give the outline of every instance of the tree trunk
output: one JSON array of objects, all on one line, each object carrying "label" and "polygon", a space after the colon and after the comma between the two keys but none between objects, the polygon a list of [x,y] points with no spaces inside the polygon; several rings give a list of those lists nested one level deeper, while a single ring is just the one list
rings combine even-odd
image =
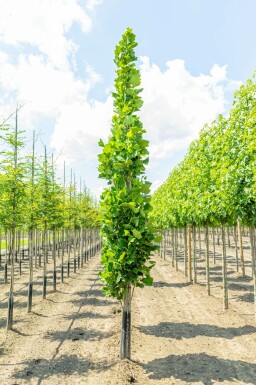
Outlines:
[{"label": "tree trunk", "polygon": [[29,240],[28,238],[29,244],[29,276],[28,295],[28,299],[27,312],[30,313],[32,309],[33,295],[33,266],[34,242],[34,231],[32,228],[29,232]]},{"label": "tree trunk", "polygon": [[45,222],[45,227],[43,231],[43,268],[43,299],[46,299],[47,291],[47,255],[48,251],[47,242],[47,235],[46,224]]},{"label": "tree trunk", "polygon": [[131,357],[131,286],[129,283],[127,287],[127,292],[124,299],[122,309],[122,330],[121,334],[120,351],[120,358],[123,359],[130,359]]},{"label": "tree trunk", "polygon": [[14,263],[15,243],[15,228],[13,228],[11,232],[11,276],[8,302],[8,306],[7,323],[6,328],[7,330],[11,330],[13,327],[13,314],[14,298],[13,294],[14,292]]},{"label": "tree trunk", "polygon": [[255,320],[256,318],[256,273],[255,256],[256,258],[255,251],[256,242],[255,239],[255,228],[251,227],[250,230],[251,251],[252,259],[253,278],[254,290],[254,302],[255,316]]},{"label": "tree trunk", "polygon": [[216,246],[215,241],[215,228],[213,228],[212,236],[213,246],[213,263],[216,264],[216,249],[215,244]]},{"label": "tree trunk", "polygon": [[208,224],[206,224],[205,229],[206,248],[206,282],[207,292],[209,296],[210,294],[210,282],[209,265],[209,231]]},{"label": "tree trunk", "polygon": [[241,225],[239,221],[238,222],[237,224],[238,228],[238,233],[240,249],[241,266],[242,272],[242,277],[245,277],[245,268],[244,261],[243,244],[242,236]]},{"label": "tree trunk", "polygon": [[239,272],[239,266],[238,251],[237,237],[237,233],[236,226],[234,226],[233,229],[234,240],[235,246],[236,263],[236,271]]},{"label": "tree trunk", "polygon": [[56,291],[57,283],[57,277],[56,260],[56,231],[54,228],[53,233],[53,246],[52,250],[53,256],[53,290]]},{"label": "tree trunk", "polygon": [[222,244],[223,248],[222,259],[222,263],[223,283],[223,303],[225,311],[227,308],[228,310],[228,291],[227,272],[226,251],[225,231],[225,229],[223,223],[221,228],[222,234]]},{"label": "tree trunk", "polygon": [[199,256],[200,260],[202,256],[201,253],[202,255],[201,244],[201,229],[202,228],[198,227],[198,240],[199,252]]},{"label": "tree trunk", "polygon": [[192,260],[191,255],[191,228],[189,224],[187,227],[187,233],[188,249],[188,278],[191,283],[192,279],[192,268],[191,261],[192,263],[191,258]]},{"label": "tree trunk", "polygon": [[175,258],[175,268],[177,272],[178,270],[178,230],[176,227],[174,230],[174,242]]},{"label": "tree trunk", "polygon": [[193,283],[196,284],[197,282],[197,263],[196,246],[196,228],[197,227],[193,226]]},{"label": "tree trunk", "polygon": [[187,266],[187,229],[185,225],[184,230],[184,274],[187,278],[188,275]]},{"label": "tree trunk", "polygon": [[164,230],[163,233],[163,255],[164,261],[166,259],[165,255],[166,257],[166,230]]}]

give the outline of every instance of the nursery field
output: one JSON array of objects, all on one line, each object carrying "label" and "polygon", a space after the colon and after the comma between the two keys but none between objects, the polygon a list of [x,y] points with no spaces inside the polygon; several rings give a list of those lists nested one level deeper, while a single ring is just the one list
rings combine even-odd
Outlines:
[{"label": "nursery field", "polygon": [[[98,277],[99,263],[99,254],[90,259],[86,265],[57,286],[57,291],[49,291],[46,300],[42,299],[40,289],[40,276],[35,282],[34,306],[31,313],[25,312],[27,292],[17,283],[17,293],[15,297],[14,325],[12,331],[6,332],[5,325],[1,322],[0,336],[1,342],[1,385],[39,384],[76,384],[121,385],[135,383],[143,385],[150,384],[256,384],[255,350],[256,346],[256,327],[254,319],[254,306],[250,299],[251,282],[248,274],[244,279],[236,272],[232,263],[232,247],[227,250],[229,284],[229,310],[223,310],[221,283],[219,279],[219,262],[217,249],[215,264],[210,263],[210,271],[212,286],[212,295],[208,297],[205,287],[203,273],[204,253],[202,244],[202,259],[198,258],[198,284],[191,284],[184,276],[182,270],[176,271],[171,262],[171,248],[166,247],[165,259],[155,255],[157,262],[152,272],[154,279],[154,286],[135,290],[133,302],[132,339],[132,361],[119,359],[119,347],[121,316],[119,303],[115,300],[106,298],[101,291],[102,287]],[[1,319],[7,314],[1,301]],[[245,264],[250,255],[247,251],[245,238]],[[4,295],[4,285],[1,285],[1,299]],[[182,268],[182,254],[180,256],[180,268]]]},{"label": "nursery field", "polygon": [[[1,160],[0,168],[0,385],[128,385],[132,383],[162,385],[181,384],[209,385],[256,384],[256,225],[256,134],[256,90],[255,75],[236,90],[229,116],[218,115],[212,123],[205,124],[189,148],[185,157],[170,173],[166,181],[153,193],[147,177],[150,143],[144,137],[145,131],[139,112],[143,106],[140,70],[136,66],[136,37],[131,28],[127,28],[115,49],[116,77],[114,83],[111,135],[99,140],[98,168],[99,178],[107,181],[107,187],[103,187],[99,202],[91,193],[82,177],[77,177],[72,168],[68,171],[65,160],[62,169],[56,156],[48,153],[45,144],[37,155],[37,137],[34,130],[30,149],[26,155],[23,131],[19,130],[18,118],[21,105],[0,127]],[[85,175],[89,171],[85,162]]]}]

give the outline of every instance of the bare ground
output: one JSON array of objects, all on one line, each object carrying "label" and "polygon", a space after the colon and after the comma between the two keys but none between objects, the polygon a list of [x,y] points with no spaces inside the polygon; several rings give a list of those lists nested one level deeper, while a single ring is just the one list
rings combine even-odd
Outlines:
[{"label": "bare ground", "polygon": [[[157,264],[154,270],[154,286],[136,290],[133,303],[132,361],[120,361],[118,357],[121,317],[119,304],[115,301],[104,297],[101,291],[101,285],[98,279],[99,258],[94,256],[85,267],[58,286],[58,291],[49,293],[46,301],[38,294],[35,298],[32,314],[26,314],[26,290],[21,290],[16,294],[15,323],[14,331],[6,332],[2,321],[0,329],[1,354],[0,359],[0,385],[42,384],[57,385],[75,384],[100,385],[128,385],[132,383],[143,385],[195,384],[223,384],[256,384],[256,329],[254,319],[253,304],[246,302],[245,310],[238,300],[231,302],[229,311],[222,311],[221,286],[214,278],[219,277],[213,271],[219,272],[218,265],[212,267],[213,296],[208,297],[204,285],[203,269],[200,285],[191,285],[183,276],[182,272],[176,272],[170,261],[157,258]],[[2,302],[0,313],[3,318],[6,310]],[[40,294],[40,287],[34,286]]]}]

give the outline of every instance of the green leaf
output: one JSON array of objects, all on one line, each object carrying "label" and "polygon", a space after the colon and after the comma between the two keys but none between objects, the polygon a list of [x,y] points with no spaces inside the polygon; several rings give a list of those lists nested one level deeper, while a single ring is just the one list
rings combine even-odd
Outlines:
[{"label": "green leaf", "polygon": [[108,271],[111,272],[112,272],[113,268],[113,264],[111,261],[108,265]]},{"label": "green leaf", "polygon": [[134,229],[132,231],[134,236],[136,237],[134,238],[141,239],[142,237],[142,236],[140,232],[138,230]]},{"label": "green leaf", "polygon": [[126,255],[126,252],[124,252],[120,255],[119,260],[120,261],[122,261]]},{"label": "green leaf", "polygon": [[136,72],[136,73],[132,75],[131,80],[132,85],[135,87],[139,86],[141,82],[140,77],[140,76],[139,72]]},{"label": "green leaf", "polygon": [[143,280],[142,280],[144,284],[148,286],[152,286],[153,284],[153,278],[149,276],[145,277],[147,278],[143,278]]},{"label": "green leaf", "polygon": [[101,138],[98,143],[98,144],[100,147],[104,147],[104,144]]}]

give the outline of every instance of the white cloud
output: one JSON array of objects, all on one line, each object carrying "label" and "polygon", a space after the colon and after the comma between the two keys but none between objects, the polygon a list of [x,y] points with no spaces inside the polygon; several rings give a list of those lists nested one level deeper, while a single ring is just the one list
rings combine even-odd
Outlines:
[{"label": "white cloud", "polygon": [[[151,64],[149,59],[144,57],[140,66],[142,80],[144,104],[140,114],[150,142],[150,157],[154,162],[154,169],[159,158],[167,159],[177,152],[185,149],[196,136],[205,123],[211,121],[216,118],[218,114],[226,112],[226,100],[225,95],[226,89],[235,88],[240,84],[227,79],[227,66],[213,65],[209,75],[192,76],[186,69],[183,60],[168,61],[164,72],[155,64]],[[82,100],[82,94],[80,99],[66,105],[62,110],[56,122],[51,144],[59,151],[63,148],[63,156],[71,162],[86,156],[90,160],[96,160],[96,154],[100,151],[97,144],[100,137],[104,139],[110,134],[112,110],[112,99],[109,95],[104,103],[96,101],[89,103],[88,100]],[[92,71],[91,80],[92,87],[95,79],[100,82],[100,77]],[[152,172],[151,166],[148,172]]]},{"label": "white cloud", "polygon": [[[0,41],[18,48],[25,48],[27,53],[19,49],[15,59],[0,51],[0,111],[6,117],[15,108],[17,99],[23,105],[21,127],[31,127],[35,120],[44,117],[52,119],[53,129],[51,137],[51,145],[61,155],[58,161],[62,162],[63,158],[69,163],[74,163],[86,158],[94,170],[95,181],[97,177],[96,155],[99,151],[98,144],[99,138],[106,139],[110,133],[111,119],[113,111],[111,93],[107,94],[105,101],[89,100],[89,91],[102,79],[89,64],[79,76],[72,70],[70,62],[76,67],[76,44],[66,37],[73,23],[79,23],[84,32],[90,31],[93,22],[87,13],[100,4],[101,0],[88,0],[83,9],[76,0],[29,0],[23,1],[9,0],[0,2]],[[149,58],[142,57],[140,66],[142,81],[144,106],[141,111],[141,117],[150,142],[150,156],[153,161],[148,169],[154,181],[153,190],[160,184],[161,172],[157,176],[153,173],[160,158],[168,160],[176,152],[185,149],[198,133],[205,123],[212,120],[226,109],[226,92],[236,89],[239,83],[227,79],[227,66],[221,67],[215,64],[208,75],[203,74],[192,76],[185,67],[184,61],[178,59],[167,62],[165,70],[161,70],[156,64],[150,62]]]},{"label": "white cloud", "polygon": [[[84,68],[84,73],[80,72],[80,78],[74,73],[68,61],[70,52],[73,66],[76,65],[76,46],[74,42],[67,39],[66,34],[74,22],[78,22],[85,33],[91,29],[92,22],[86,11],[79,5],[77,0],[28,0],[21,2],[11,0],[7,2],[0,2],[0,41],[17,48],[16,57],[0,51],[0,108],[3,119],[15,109],[17,101],[24,106],[20,115],[20,125],[27,128],[32,128],[35,122],[45,117],[51,119],[54,128],[51,144],[59,151],[64,147],[63,152],[68,159],[75,159],[83,153],[76,150],[82,149],[80,142],[81,137],[87,149],[92,150],[88,143],[92,143],[93,151],[97,148],[97,138],[93,146],[93,139],[97,129],[96,125],[103,119],[108,102],[102,104],[96,101],[91,105],[88,101],[88,92],[102,79],[88,63]],[[87,5],[91,10],[101,3],[98,1],[89,1]],[[90,135],[85,141],[86,134]],[[36,52],[33,48],[37,48]]]},{"label": "white cloud", "polygon": [[87,80],[87,85],[90,90],[91,88],[97,83],[102,81],[102,77],[97,73],[95,71],[92,66],[88,65],[86,66]]},{"label": "white cloud", "polygon": [[215,84],[220,81],[224,81],[226,80],[227,70],[227,65],[225,65],[221,67],[219,65],[215,64],[214,64],[210,72],[210,74],[212,77],[212,79]]},{"label": "white cloud", "polygon": [[169,158],[175,151],[184,149],[196,136],[205,123],[209,122],[216,118],[218,114],[224,113],[226,109],[226,91],[237,87],[240,83],[231,81],[227,77],[227,66],[221,67],[215,64],[212,68],[209,75],[205,75],[193,76],[186,70],[184,61],[178,59],[170,61],[166,63],[166,68],[163,72],[156,64],[150,62],[149,58],[142,56],[141,72],[143,91],[142,95],[144,102],[141,112],[141,117],[145,127],[150,144],[150,152],[151,158]]},{"label": "white cloud", "polygon": [[0,61],[0,84],[1,94],[16,98],[20,103],[25,105],[24,112],[26,119],[26,124],[31,124],[34,117],[42,116],[52,118],[56,118],[66,106],[74,101],[80,102],[86,99],[88,92],[91,88],[98,80],[97,74],[91,68],[88,72],[88,77],[86,82],[75,78],[73,72],[69,70],[60,70],[55,68],[52,63],[46,61],[42,55],[20,55],[16,65],[12,64],[8,60]]},{"label": "white cloud", "polygon": [[[51,146],[55,148],[58,153],[62,151],[61,162],[64,158],[70,163],[83,158],[96,162],[96,155],[99,151],[98,144],[99,138],[106,139],[110,132],[112,112],[112,97],[108,96],[105,101],[89,101],[88,93],[94,85],[101,81],[101,77],[91,67],[87,66],[87,80],[76,79],[70,70],[59,70],[39,56],[21,56],[17,66],[10,64],[3,56],[0,74],[0,84],[4,89],[16,91],[19,101],[26,103],[23,115],[27,116],[27,121],[34,116],[41,115],[54,118],[54,128],[51,139]],[[205,123],[213,120],[219,114],[225,112],[226,104],[225,92],[231,88],[238,87],[238,82],[227,80],[227,68],[214,65],[209,75],[192,76],[186,69],[183,60],[174,60],[168,62],[164,71],[144,57],[140,66],[144,91],[142,95],[144,102],[141,112],[141,118],[147,131],[147,136],[150,142],[150,157],[154,163],[154,170],[157,164],[156,159],[169,159],[175,152],[184,150],[196,136]]]},{"label": "white cloud", "polygon": [[83,159],[87,162],[94,161],[96,160],[96,156],[100,151],[98,144],[100,138],[106,139],[110,133],[110,129],[112,113],[112,98],[109,96],[105,102],[93,101],[95,102],[81,101],[75,101],[65,106],[57,119],[51,141],[51,145],[58,152],[62,151],[62,156],[59,161],[62,162],[62,157],[69,163]]},{"label": "white cloud", "polygon": [[87,14],[84,9],[80,6],[76,0],[27,0],[23,1],[11,0],[0,2],[0,41],[17,47],[21,44],[28,44],[37,49],[47,57],[53,64],[59,68],[67,68],[68,65],[67,58],[69,54],[76,49],[76,45],[70,40],[65,35],[74,22],[78,22],[84,32],[90,31],[92,24],[91,18]]}]

